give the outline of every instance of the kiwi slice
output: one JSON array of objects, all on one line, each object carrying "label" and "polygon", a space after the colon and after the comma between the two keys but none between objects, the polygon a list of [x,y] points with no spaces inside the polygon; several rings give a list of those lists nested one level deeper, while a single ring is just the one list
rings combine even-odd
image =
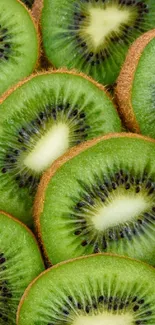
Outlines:
[{"label": "kiwi slice", "polygon": [[43,45],[46,55],[51,63],[57,68],[59,67],[76,68],[80,71],[84,72],[103,84],[109,84],[114,83],[119,73],[121,66],[124,61],[129,45],[141,34],[155,27],[155,1],[153,0],[65,0],[44,0],[41,21],[41,26],[43,38]]},{"label": "kiwi slice", "polygon": [[126,126],[131,130],[135,132],[140,133],[155,138],[155,70],[155,29],[144,34],[134,42],[129,51],[125,62],[122,68],[120,75],[118,79],[116,90],[116,95],[118,103],[118,108]]},{"label": "kiwi slice", "polygon": [[25,77],[32,73],[36,65],[38,59],[39,49],[39,45],[37,33],[34,23],[29,11],[26,8],[20,1],[16,0],[0,0],[0,95],[9,89],[13,85]]},{"label": "kiwi slice", "polygon": [[32,76],[29,80],[18,86],[16,90],[7,97],[0,106],[1,115],[0,124],[0,209],[7,209],[7,211],[28,224],[32,224],[32,204],[34,195],[39,181],[43,171],[47,169],[55,159],[64,153],[68,148],[76,145],[84,141],[109,132],[121,131],[121,125],[120,120],[111,99],[105,91],[104,87],[98,84],[89,78],[74,72],[57,71],[49,73]]},{"label": "kiwi slice", "polygon": [[8,324],[12,325],[16,323],[16,313],[19,302],[26,288],[32,280],[40,274],[44,270],[44,266],[42,258],[36,241],[33,235],[27,227],[12,217],[8,215],[4,212],[0,210],[0,325]]},{"label": "kiwi slice", "polygon": [[149,263],[155,265],[155,141],[138,135],[122,133],[101,137],[72,150],[54,164],[44,175],[39,186],[36,198],[34,211],[36,224],[36,228],[46,256],[50,263],[55,264],[61,261],[76,257],[93,253],[104,252],[110,252],[133,257]]},{"label": "kiwi slice", "polygon": [[17,325],[66,325],[125,325],[149,325],[154,324],[155,316],[155,289],[155,270],[149,266],[138,261],[116,256],[100,254],[77,259],[65,263],[61,263],[55,267],[49,269],[43,273],[29,285],[23,296],[18,309],[17,318]]}]

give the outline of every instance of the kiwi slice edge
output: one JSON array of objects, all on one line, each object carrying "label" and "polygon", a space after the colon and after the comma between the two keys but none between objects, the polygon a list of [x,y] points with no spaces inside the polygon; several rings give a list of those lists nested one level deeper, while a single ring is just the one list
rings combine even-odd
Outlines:
[{"label": "kiwi slice edge", "polygon": [[[29,28],[31,32],[31,39],[30,37],[26,39],[26,44],[33,40],[32,48],[33,48],[33,54],[31,57],[31,61],[28,59],[31,54],[30,52],[24,52],[26,47],[24,49],[24,43],[18,44],[19,42],[18,38],[19,36],[16,29],[14,33],[15,14],[13,10],[12,14],[12,18],[13,22],[12,26],[12,30],[10,30],[10,25],[6,21],[4,25],[5,34],[2,37],[2,46],[6,47],[8,51],[8,55],[2,64],[4,72],[1,79],[3,81],[2,86],[0,90],[0,100],[3,95],[9,91],[9,89],[13,87],[18,83],[35,71],[39,64],[40,52],[40,37],[37,24],[36,23],[35,16],[34,18],[31,11],[21,0],[13,1],[11,0],[10,2],[14,10],[14,3],[16,8],[22,11],[20,16],[19,14],[19,20],[15,25],[19,25],[22,15],[26,15],[26,23],[25,27],[30,27],[31,22],[31,28]],[[8,79],[8,66],[12,69],[12,74]],[[3,80],[3,75],[6,70],[6,76],[9,81]],[[20,68],[18,74],[17,68],[17,64],[22,67],[20,71]],[[13,53],[10,57],[10,52],[12,49],[13,46]],[[1,50],[1,55],[0,60],[3,59],[2,52]],[[25,60],[25,64],[27,68],[24,68],[24,58]],[[20,29],[19,28],[19,32],[24,30]],[[14,70],[17,72],[13,74]],[[26,54],[25,56],[22,54]],[[3,2],[2,5],[3,7]],[[5,9],[4,12],[5,14]],[[9,14],[9,9],[8,12]],[[33,34],[33,39],[32,38]],[[21,50],[20,48],[21,45]],[[21,59],[22,56],[22,61]]]},{"label": "kiwi slice edge", "polygon": [[[47,252],[46,246],[43,242],[41,227],[40,219],[43,211],[46,193],[46,188],[47,190],[48,185],[57,172],[66,163],[71,159],[77,156],[84,151],[94,146],[103,140],[106,140],[114,138],[125,138],[142,139],[151,143],[155,144],[155,139],[150,138],[139,134],[121,132],[123,133],[111,133],[107,135],[100,136],[94,139],[85,142],[75,147],[73,147],[67,152],[62,156],[55,161],[47,171],[45,171],[40,181],[36,194],[34,202],[33,211],[34,221],[36,232],[40,245],[42,248],[47,265],[52,265],[53,262],[49,256]],[[59,260],[58,263],[60,262]]]},{"label": "kiwi slice edge", "polygon": [[24,224],[20,221],[4,211],[0,210],[0,220],[1,224],[0,235],[0,245],[1,249],[0,254],[0,289],[1,293],[0,316],[0,324],[15,324],[16,312],[19,302],[25,290],[31,281],[41,273],[45,269],[43,260],[39,246],[35,237],[31,230]]},{"label": "kiwi slice edge", "polygon": [[[21,83],[25,80],[26,80],[31,77],[40,66],[41,50],[41,37],[38,23],[37,18],[34,13],[31,7],[30,9],[24,2],[24,0],[16,0],[22,4],[30,15],[32,21],[34,25],[36,32],[38,44],[38,57],[36,63],[36,64],[32,73],[28,76],[24,78],[15,85],[9,88],[8,91],[7,90],[4,94],[4,97],[6,92],[6,97],[8,92],[9,94],[9,90],[13,89],[14,87],[16,88],[21,81]],[[1,97],[0,99],[0,104],[1,102]],[[3,99],[3,94],[2,97]],[[33,4],[34,6],[34,3]]]},{"label": "kiwi slice edge", "polygon": [[65,73],[71,75],[80,76],[94,84],[97,87],[101,90],[105,92],[109,98],[113,103],[114,108],[115,107],[117,113],[117,109],[112,97],[110,93],[107,89],[105,85],[101,84],[95,80],[90,76],[86,75],[84,72],[74,69],[68,70],[70,69],[63,68],[55,69],[51,68],[47,70],[49,71],[44,70],[36,72],[34,72],[29,76],[20,81],[15,85],[14,85],[7,90],[0,98],[0,104],[2,104],[5,99],[12,94],[15,90],[23,85],[27,82],[36,77],[44,75],[57,74],[61,74]]},{"label": "kiwi slice edge", "polygon": [[132,87],[134,80],[134,78],[139,61],[142,53],[145,48],[154,37],[155,39],[155,29],[154,29],[147,32],[142,35],[133,43],[129,49],[126,59],[122,67],[119,77],[118,77],[116,86],[115,91],[116,100],[118,104],[118,111],[123,120],[125,124],[129,129],[129,130],[137,133],[141,133],[140,126],[137,120],[134,112],[134,108],[132,106],[132,102],[131,98],[132,94]]},{"label": "kiwi slice edge", "polygon": [[[146,263],[132,258],[109,253],[99,253],[97,254],[93,254],[85,256],[81,256],[76,258],[61,262],[51,267],[44,271],[32,281],[26,289],[19,303],[16,318],[17,325],[24,324],[26,320],[24,316],[28,316],[26,312],[22,310],[23,306],[25,308],[24,304],[26,304],[29,309],[29,305],[34,297],[35,293],[35,287],[41,279],[43,280],[41,285],[44,285],[44,292],[49,289],[52,283],[52,278],[51,276],[50,286],[45,287],[43,278],[47,276],[47,284],[48,282],[48,275],[50,279],[50,273],[53,273],[55,281],[58,280],[60,288],[59,289],[60,299],[62,298],[60,292],[61,294],[61,285],[63,286],[60,279],[62,274],[64,276],[65,272],[67,276],[67,287],[62,289],[65,290],[65,296],[68,292],[68,298],[71,303],[75,300],[76,302],[76,296],[73,300],[69,297],[74,293],[74,288],[72,287],[72,290],[68,290],[70,284],[74,286],[73,282],[74,282],[74,277],[77,278],[78,271],[83,274],[82,277],[86,275],[89,277],[90,271],[88,267],[86,268],[87,264],[93,268],[93,262],[95,267],[94,269],[96,274],[98,271],[101,277],[101,273],[102,273],[105,278],[105,282],[109,280],[109,274],[104,271],[106,267],[108,272],[109,270],[113,264],[112,274],[114,271],[114,279],[113,279],[111,274],[110,279],[115,281],[117,278],[119,279],[120,274],[126,269],[126,272],[122,276],[121,280],[122,290],[123,290],[124,277],[127,273],[128,285],[130,278],[134,278],[134,274],[137,280],[142,282],[139,282],[139,287],[137,284],[132,287],[131,291],[134,290],[143,291],[143,289],[148,281],[145,281],[145,275],[150,281],[150,288],[152,296],[154,295],[153,291],[153,287],[151,285],[151,280],[155,281],[155,269],[150,265]],[[82,282],[84,279],[81,282],[81,287],[78,286],[78,292],[76,292],[77,296],[77,302],[79,298],[81,303],[83,304],[84,300],[82,299],[80,294],[78,294],[80,287],[87,297],[88,291],[86,293]],[[142,299],[143,301],[140,302],[140,304],[145,304],[143,294],[142,292],[142,297],[136,297],[136,292],[135,295],[132,291],[133,298],[133,302],[137,305],[137,300]],[[96,279],[92,285],[92,281],[89,280],[90,288],[90,296],[94,294],[95,287],[94,286]],[[75,272],[74,276],[69,277],[73,279],[73,280],[68,282],[69,278],[68,272],[70,272],[70,268],[75,268]],[[114,285],[110,287],[110,296],[107,297],[111,300],[111,295],[112,295],[111,291]],[[95,291],[100,291],[99,283]],[[116,267],[115,262],[120,265],[120,269]],[[146,313],[147,316],[152,315],[152,312]],[[68,315],[69,314],[64,312],[65,316],[65,320]],[[39,325],[43,324],[39,321],[35,323]],[[86,311],[85,316],[89,315],[89,311]],[[102,278],[100,284],[102,288],[103,283]],[[75,304],[74,308],[78,307],[78,304],[74,302]],[[108,303],[103,300],[99,300],[103,303]],[[83,307],[79,306],[78,308],[80,311]],[[112,307],[108,309],[110,314]],[[86,272],[86,274],[83,270],[83,265]],[[124,286],[125,289],[128,289],[128,286]],[[48,324],[53,324],[49,320]],[[104,290],[101,288],[102,295]],[[149,307],[148,303],[147,306],[147,312]],[[103,266],[101,271],[101,268],[103,262],[104,268]],[[40,285],[40,282],[37,291],[37,294]],[[120,291],[118,294],[122,292],[120,287]],[[36,317],[40,315],[36,313]],[[78,275],[79,280],[81,276]],[[52,289],[50,293],[52,296]],[[95,300],[96,296],[92,298]],[[51,316],[52,314],[52,307],[51,309]],[[62,273],[61,275],[61,267],[62,269]],[[117,284],[117,290],[118,288],[118,282]],[[61,312],[61,306],[60,308],[60,314]],[[138,309],[132,309],[135,311]],[[143,286],[143,280],[144,282],[144,287]],[[106,286],[108,287],[109,282]],[[96,259],[96,264],[94,263]],[[66,281],[66,276],[64,280]],[[66,283],[65,281],[64,285],[64,287]],[[34,288],[34,293],[32,292]],[[37,299],[38,304],[39,299]],[[138,322],[135,324],[139,324]],[[83,262],[85,265],[84,267]],[[125,268],[124,270],[123,265]],[[73,276],[73,269],[72,274]],[[150,276],[149,278],[148,273]],[[43,308],[42,311],[43,314]],[[94,314],[97,315],[97,313]],[[58,276],[57,274],[58,271]],[[116,294],[116,289],[115,292]],[[108,294],[109,296],[109,291]],[[29,296],[30,293],[30,298]],[[104,273],[105,272],[105,276]],[[89,301],[90,304],[90,300]],[[95,308],[96,311],[96,307]]]}]

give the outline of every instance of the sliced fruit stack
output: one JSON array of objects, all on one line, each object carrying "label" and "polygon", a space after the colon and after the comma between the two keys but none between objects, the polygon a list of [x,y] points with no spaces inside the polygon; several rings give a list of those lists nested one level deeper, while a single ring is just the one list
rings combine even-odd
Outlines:
[{"label": "sliced fruit stack", "polygon": [[0,7],[0,256],[0,325],[155,325],[155,113],[155,0],[21,0],[0,0]]}]

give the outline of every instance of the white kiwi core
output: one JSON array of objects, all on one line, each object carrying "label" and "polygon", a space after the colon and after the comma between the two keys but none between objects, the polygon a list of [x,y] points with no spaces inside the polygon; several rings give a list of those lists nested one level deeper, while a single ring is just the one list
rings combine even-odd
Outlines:
[{"label": "white kiwi core", "polygon": [[133,316],[131,314],[127,313],[121,315],[115,314],[116,315],[112,314],[105,313],[103,314],[88,316],[78,316],[73,323],[73,325],[132,325],[134,322]]},{"label": "white kiwi core", "polygon": [[150,203],[143,194],[140,193],[135,195],[131,193],[127,195],[128,194],[124,195],[123,193],[117,196],[113,197],[112,200],[105,205],[101,207],[98,207],[97,210],[91,217],[94,228],[98,230],[99,231],[103,231],[109,228],[110,227],[116,226],[119,224],[134,220],[136,218],[135,217],[139,216],[150,207]]},{"label": "white kiwi core", "polygon": [[57,124],[52,126],[50,130],[43,136],[41,138],[37,143],[33,149],[27,156],[24,161],[24,165],[32,170],[36,172],[41,172],[48,168],[53,162],[55,160],[64,153],[66,152],[66,151],[69,147],[69,127],[64,123],[59,123]]},{"label": "white kiwi core", "polygon": [[132,11],[129,10],[125,7],[123,7],[119,8],[117,3],[117,5],[105,8],[100,8],[90,7],[88,11],[89,13],[89,23],[87,27],[85,28],[84,33],[89,37],[90,37],[95,48],[96,48],[102,44],[105,40],[113,31],[117,36],[121,31],[121,25],[129,22],[132,15]]}]

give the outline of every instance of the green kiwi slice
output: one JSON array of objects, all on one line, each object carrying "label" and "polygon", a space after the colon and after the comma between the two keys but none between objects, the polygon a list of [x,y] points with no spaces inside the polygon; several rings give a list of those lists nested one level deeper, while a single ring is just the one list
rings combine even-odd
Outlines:
[{"label": "green kiwi slice", "polygon": [[1,115],[0,120],[0,209],[6,210],[29,225],[32,223],[32,208],[33,198],[41,175],[52,163],[58,157],[64,153],[69,148],[94,137],[111,132],[121,131],[121,124],[116,110],[110,98],[103,87],[89,78],[74,72],[63,71],[60,71],[37,75],[33,76],[21,85],[6,98],[0,106]]},{"label": "green kiwi slice", "polygon": [[37,31],[30,13],[26,8],[20,1],[16,0],[0,0],[0,95],[9,89],[13,85],[14,85],[19,81],[32,73],[36,65],[38,59],[39,49],[39,43],[37,33]]},{"label": "green kiwi slice", "polygon": [[36,197],[34,212],[38,237],[41,242],[46,256],[50,263],[55,264],[61,261],[76,257],[93,253],[104,252],[111,252],[136,258],[149,263],[155,265],[155,141],[138,135],[121,133],[107,136],[93,140],[75,149],[74,148],[61,159],[61,158],[45,173],[40,183]]},{"label": "green kiwi slice", "polygon": [[2,325],[6,324],[10,325],[14,325],[16,322],[16,313],[19,302],[26,288],[32,280],[40,274],[44,270],[44,266],[42,258],[36,241],[33,235],[28,228],[24,225],[4,212],[0,211],[0,324]]},{"label": "green kiwi slice", "polygon": [[17,314],[17,325],[66,325],[133,325],[154,324],[155,318],[155,270],[151,267],[138,261],[121,257],[99,254],[77,259],[62,263],[44,272],[36,279],[31,283],[25,292],[20,303]]},{"label": "green kiwi slice", "polygon": [[117,83],[116,91],[116,95],[118,103],[118,108],[126,126],[131,130],[135,132],[140,133],[155,138],[155,70],[155,29],[144,34],[134,42],[129,51],[125,62],[123,66],[119,77]]},{"label": "green kiwi slice", "polygon": [[155,27],[155,4],[154,0],[65,0],[44,0],[43,3],[44,4],[41,17],[41,26],[43,38],[43,46],[47,57],[52,64],[57,68],[61,67],[74,68],[84,72],[103,84],[110,84],[114,83],[118,75],[130,44],[141,34]]}]

